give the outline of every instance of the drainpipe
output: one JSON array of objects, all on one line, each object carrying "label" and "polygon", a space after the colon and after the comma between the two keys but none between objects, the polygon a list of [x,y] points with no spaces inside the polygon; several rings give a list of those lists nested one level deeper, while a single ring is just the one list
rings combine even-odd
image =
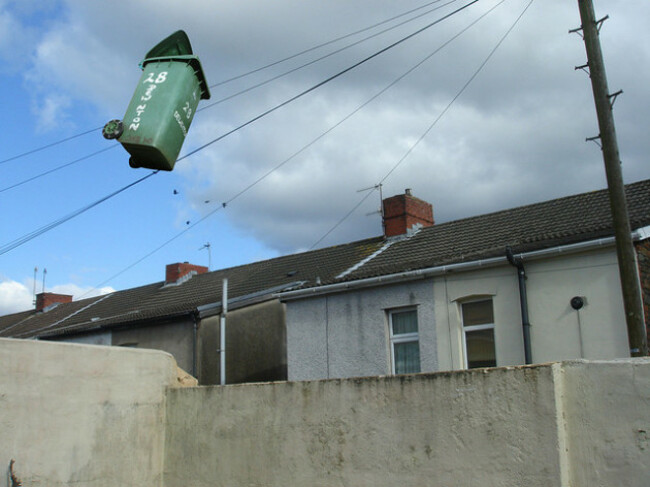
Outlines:
[{"label": "drainpipe", "polygon": [[222,297],[222,308],[220,318],[220,384],[225,386],[226,382],[226,319],[228,304],[228,281],[227,278],[223,280]]},{"label": "drainpipe", "polygon": [[198,361],[198,355],[197,351],[198,345],[198,315],[197,311],[192,313],[193,325],[193,340],[192,363],[192,376],[198,379],[197,375]]},{"label": "drainpipe", "polygon": [[530,324],[528,314],[527,296],[526,287],[526,273],[521,258],[515,258],[510,247],[506,246],[506,256],[509,263],[517,268],[519,288],[523,335],[525,360],[525,364],[532,364],[532,358],[530,332]]}]

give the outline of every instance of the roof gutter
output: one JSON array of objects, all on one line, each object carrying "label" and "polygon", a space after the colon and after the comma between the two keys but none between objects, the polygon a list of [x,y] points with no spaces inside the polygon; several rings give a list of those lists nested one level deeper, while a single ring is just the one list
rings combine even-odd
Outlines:
[{"label": "roof gutter", "polygon": [[95,323],[99,324],[85,328],[89,323],[88,321],[64,326],[52,330],[41,332],[44,330],[36,330],[36,332],[26,332],[16,336],[17,339],[33,333],[32,337],[38,339],[46,339],[58,337],[66,335],[74,335],[85,334],[105,330],[110,330],[126,326],[149,326],[159,324],[168,320],[192,315],[193,310],[186,310],[186,311],[171,313],[161,317],[153,317],[132,321],[128,320],[106,324],[102,324],[99,322],[112,319],[115,317],[109,317],[102,319],[98,319]]},{"label": "roof gutter", "polygon": [[[432,267],[375,277],[308,288],[291,291],[277,293],[277,297],[283,301],[287,301],[301,299],[355,289],[365,288],[442,275],[451,272],[459,272],[492,267],[508,263],[507,257],[502,256],[486,259]],[[525,253],[516,254],[512,256],[522,260],[534,260],[553,255],[568,254],[614,245],[615,241],[614,237],[606,237],[600,239],[544,249]]]},{"label": "roof gutter", "polygon": [[646,227],[639,228],[632,232],[632,239],[638,241],[642,241],[648,239],[650,239],[650,226],[646,226]]},{"label": "roof gutter", "polygon": [[221,314],[222,308],[233,310],[259,302],[266,300],[275,298],[278,292],[303,285],[308,281],[295,281],[241,296],[227,299],[227,304],[223,300],[199,306],[195,309],[200,318]]}]

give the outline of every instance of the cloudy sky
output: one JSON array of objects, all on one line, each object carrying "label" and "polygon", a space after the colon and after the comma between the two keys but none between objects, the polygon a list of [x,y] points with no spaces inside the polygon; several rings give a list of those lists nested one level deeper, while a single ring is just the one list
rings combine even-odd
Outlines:
[{"label": "cloudy sky", "polygon": [[[0,100],[4,115],[0,143],[0,314],[30,308],[34,289],[75,294],[75,298],[162,281],[166,264],[187,261],[216,269],[381,234],[378,191],[360,191],[381,183],[384,197],[404,192],[405,188],[433,204],[437,223],[606,187],[600,148],[584,139],[598,133],[589,77],[573,68],[586,62],[583,40],[567,31],[580,25],[577,0],[536,0],[514,25],[531,0],[481,0],[277,110],[180,161],[172,173],[160,172],[60,225],[61,220],[149,174],[150,170],[129,168],[127,154],[118,143],[103,140],[99,129],[110,119],[122,118],[141,73],[138,65],[150,47],[180,28],[186,31],[203,66],[213,98],[201,103],[180,156],[195,150],[471,2],[467,0],[187,0],[92,2],[85,0],[0,0]],[[624,90],[614,106],[625,182],[649,178],[650,36],[645,25],[650,15],[648,0],[594,0],[597,17],[609,16],[600,33],[611,91]],[[34,152],[30,151],[70,138],[65,142]]]}]

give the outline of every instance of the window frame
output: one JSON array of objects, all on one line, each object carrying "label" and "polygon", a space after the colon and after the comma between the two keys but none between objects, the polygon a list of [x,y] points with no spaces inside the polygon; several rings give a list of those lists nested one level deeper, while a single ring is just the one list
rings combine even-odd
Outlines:
[{"label": "window frame", "polygon": [[[421,372],[421,359],[419,333],[419,323],[418,306],[408,306],[410,307],[394,308],[386,310],[387,320],[388,324],[390,361],[391,375],[397,375],[416,373]],[[418,372],[396,372],[395,347],[396,344],[407,343],[413,343],[413,342],[417,343],[418,349]],[[393,315],[397,313],[414,312],[416,320],[417,332],[394,334],[393,329]]]},{"label": "window frame", "polygon": [[[494,315],[494,301],[493,296],[484,296],[469,300],[465,300],[459,303],[460,307],[460,315],[462,346],[463,364],[464,368],[469,370],[468,352],[466,336],[468,332],[487,330],[493,330],[495,363],[494,367],[498,366],[498,363],[496,349],[496,329]],[[492,322],[474,325],[465,326],[464,321],[463,305],[487,301],[489,301],[492,306]],[[478,369],[482,367],[474,367]]]}]

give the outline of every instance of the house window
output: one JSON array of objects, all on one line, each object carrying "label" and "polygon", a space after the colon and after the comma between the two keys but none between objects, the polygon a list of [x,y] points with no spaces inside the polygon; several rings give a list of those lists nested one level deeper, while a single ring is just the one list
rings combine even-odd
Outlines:
[{"label": "house window", "polygon": [[416,373],[420,372],[420,359],[418,330],[417,309],[407,309],[405,310],[389,311],[389,326],[391,349],[392,373],[397,374]]},{"label": "house window", "polygon": [[496,357],[494,331],[494,319],[492,298],[484,300],[461,303],[464,346],[465,354],[465,368],[493,367],[497,366]]}]

